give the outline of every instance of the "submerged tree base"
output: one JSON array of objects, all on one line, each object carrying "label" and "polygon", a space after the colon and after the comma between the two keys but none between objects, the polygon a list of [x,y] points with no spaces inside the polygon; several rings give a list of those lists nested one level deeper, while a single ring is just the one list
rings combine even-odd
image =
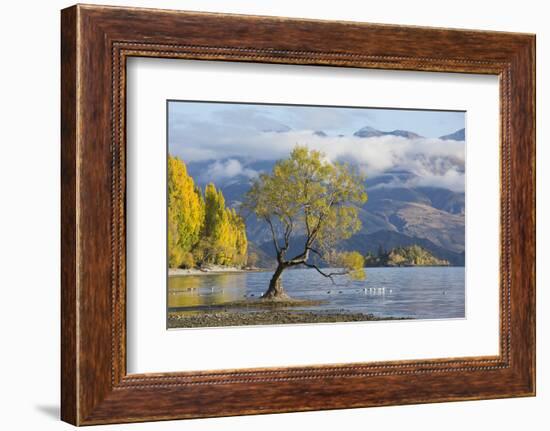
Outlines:
[{"label": "submerged tree base", "polygon": [[285,291],[280,291],[268,290],[265,294],[261,296],[261,299],[265,301],[286,301],[291,300],[291,297],[284,292]]}]

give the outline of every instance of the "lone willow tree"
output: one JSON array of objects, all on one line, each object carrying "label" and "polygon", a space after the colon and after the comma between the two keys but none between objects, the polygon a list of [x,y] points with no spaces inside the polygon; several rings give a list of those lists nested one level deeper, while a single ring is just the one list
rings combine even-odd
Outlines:
[{"label": "lone willow tree", "polygon": [[[334,281],[335,276],[348,276],[353,279],[365,279],[363,256],[356,252],[338,252],[335,247],[339,241],[347,239],[361,228],[357,206],[366,202],[367,196],[364,185],[364,179],[356,170],[347,164],[331,163],[322,152],[300,146],[296,146],[288,159],[278,161],[274,166],[272,172],[261,174],[253,183],[245,198],[244,207],[266,222],[271,233],[273,245],[276,253],[277,267],[262,298],[267,299],[284,299],[288,298],[283,288],[281,277],[284,270],[299,265],[317,270],[320,274]],[[338,270],[326,270],[321,266],[323,262]],[[295,254],[288,256],[291,243]]]}]

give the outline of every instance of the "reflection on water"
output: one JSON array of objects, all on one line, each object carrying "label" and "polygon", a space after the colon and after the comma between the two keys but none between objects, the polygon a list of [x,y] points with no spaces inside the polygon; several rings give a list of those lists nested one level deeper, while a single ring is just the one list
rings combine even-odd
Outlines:
[{"label": "reflection on water", "polygon": [[190,275],[169,277],[169,286],[168,305],[170,308],[179,307],[192,307],[213,305],[217,305],[243,299],[246,294],[247,277],[248,273],[240,274],[222,274],[202,275],[196,276]]},{"label": "reflection on water", "polygon": [[[347,313],[365,313],[388,317],[408,317],[421,319],[446,318],[465,318],[465,302],[464,267],[410,267],[408,268],[367,268],[367,280],[352,282],[345,284],[341,281],[336,285],[312,269],[299,269],[286,271],[283,275],[283,286],[290,296],[297,299],[324,300],[324,304],[305,307],[301,310]],[[211,309],[213,305],[258,298],[266,290],[272,272],[250,272],[248,273],[216,274],[195,276],[189,275],[169,277],[168,309],[196,313]],[[228,308],[227,311],[237,311],[242,312],[246,310]]]}]

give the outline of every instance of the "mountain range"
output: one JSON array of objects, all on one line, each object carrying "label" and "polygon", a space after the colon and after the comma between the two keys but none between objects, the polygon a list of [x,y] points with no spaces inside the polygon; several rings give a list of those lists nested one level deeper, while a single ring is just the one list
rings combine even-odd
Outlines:
[{"label": "mountain range", "polygon": [[[437,258],[447,260],[453,265],[464,266],[465,234],[465,194],[441,186],[423,185],[418,175],[409,170],[393,168],[368,178],[365,183],[368,196],[368,201],[357,210],[363,226],[360,231],[341,244],[342,249],[355,250],[365,254],[369,252],[375,253],[381,248],[387,250],[394,248],[417,244],[429,251]],[[254,173],[270,172],[276,160],[249,160],[245,157],[231,157],[232,164],[238,163],[242,172],[216,179],[212,178],[211,167],[213,163],[224,164],[229,160],[211,160],[188,163],[188,171],[202,188],[212,180],[222,191],[228,205],[238,209],[250,185]],[[247,215],[246,220],[250,249],[258,253],[262,261],[269,261],[273,254],[271,236],[265,222],[257,220],[253,215]],[[353,135],[360,138],[368,138],[391,135],[405,139],[422,139],[419,134],[405,130],[381,131],[367,126],[356,131]],[[441,140],[463,141],[466,132],[462,129],[440,137]],[[313,134],[322,138],[328,136],[324,131],[318,130]],[[284,133],[285,128],[281,127],[275,132]]]},{"label": "mountain range", "polygon": [[440,139],[445,140],[465,141],[465,129],[463,128],[453,133],[446,135],[440,136]]},{"label": "mountain range", "polygon": [[402,137],[411,139],[416,138],[420,138],[423,137],[413,132],[408,131],[404,130],[382,131],[369,126],[366,126],[356,131],[353,135],[357,137],[364,138],[386,136],[388,135]]}]

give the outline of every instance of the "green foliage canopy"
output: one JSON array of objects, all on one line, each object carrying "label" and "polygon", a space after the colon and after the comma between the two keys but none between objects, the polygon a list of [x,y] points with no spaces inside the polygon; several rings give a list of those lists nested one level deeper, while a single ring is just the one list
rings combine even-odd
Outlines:
[{"label": "green foliage canopy", "polygon": [[[261,174],[254,182],[246,197],[244,205],[269,226],[279,265],[284,268],[296,265],[302,265],[314,268],[323,275],[330,277],[337,275],[347,274],[354,278],[364,278],[363,259],[359,253],[337,253],[334,248],[338,242],[351,236],[361,228],[357,206],[366,202],[367,198],[363,178],[356,169],[345,163],[331,163],[322,152],[302,146],[296,146],[288,159],[277,161],[271,173]],[[313,254],[330,264],[345,268],[343,272],[327,273],[307,259]],[[290,259],[286,255],[291,239],[304,236],[302,252]]]}]

